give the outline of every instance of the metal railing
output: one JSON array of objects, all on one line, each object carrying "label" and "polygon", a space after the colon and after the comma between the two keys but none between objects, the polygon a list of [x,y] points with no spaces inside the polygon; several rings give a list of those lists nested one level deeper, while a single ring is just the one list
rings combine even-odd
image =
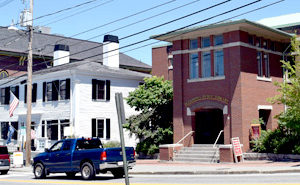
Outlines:
[{"label": "metal railing", "polygon": [[182,139],[181,139],[175,144],[178,144],[184,140],[186,138],[193,133],[194,133],[194,131],[190,131],[189,133],[185,135]]},{"label": "metal railing", "polygon": [[217,142],[218,141],[221,134],[224,130],[221,130],[218,135],[218,137],[217,137],[213,146],[214,149]]}]

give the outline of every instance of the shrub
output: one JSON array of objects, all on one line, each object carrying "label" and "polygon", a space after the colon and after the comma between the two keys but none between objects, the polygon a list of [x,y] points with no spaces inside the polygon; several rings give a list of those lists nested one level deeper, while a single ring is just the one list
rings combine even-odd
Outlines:
[{"label": "shrub", "polygon": [[116,141],[110,141],[104,144],[103,145],[104,148],[108,148],[121,147],[121,146],[120,142]]}]

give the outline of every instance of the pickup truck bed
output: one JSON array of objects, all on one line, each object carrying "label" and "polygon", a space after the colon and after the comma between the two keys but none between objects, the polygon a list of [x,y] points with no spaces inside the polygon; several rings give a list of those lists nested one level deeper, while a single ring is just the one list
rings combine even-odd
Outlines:
[{"label": "pickup truck bed", "polygon": [[[82,138],[78,139],[67,139],[61,140],[56,143],[48,150],[40,154],[34,158],[33,167],[33,171],[36,178],[45,178],[47,174],[54,173],[65,173],[69,176],[75,176],[76,173],[81,172],[82,178],[86,180],[94,178],[95,174],[104,173],[109,171],[116,177],[121,177],[124,175],[123,160],[122,155],[121,148],[103,148],[101,142],[99,138],[93,139],[95,138],[89,139]],[[128,166],[130,168],[134,167],[135,161],[135,150],[131,147],[126,147],[126,154]]]}]

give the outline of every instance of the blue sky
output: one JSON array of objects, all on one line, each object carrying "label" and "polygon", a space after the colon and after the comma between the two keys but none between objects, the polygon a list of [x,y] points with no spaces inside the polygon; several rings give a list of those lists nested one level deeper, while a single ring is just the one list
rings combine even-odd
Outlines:
[{"label": "blue sky", "polygon": [[[97,0],[97,1],[75,9],[34,21],[34,26],[46,26],[51,27],[51,33],[67,36],[71,36],[76,34],[138,12],[164,3],[168,4],[146,12],[100,28],[80,35],[75,36],[75,38],[84,39],[88,39],[109,32],[122,38],[132,34],[172,20],[207,7],[226,0],[200,0],[190,5],[151,19],[139,23],[117,31],[110,32],[121,27],[166,11],[197,0]],[[233,0],[223,5],[179,21],[120,41],[120,47],[146,39],[153,35],[163,33],[210,17],[256,0]],[[233,20],[244,19],[255,21],[265,18],[300,12],[300,0],[285,0],[285,1],[267,8],[236,18]],[[34,0],[34,17],[38,17],[47,14],[55,12],[62,9],[86,2],[91,0]],[[0,9],[1,13],[0,20],[0,26],[9,26],[13,18],[16,23],[19,19],[19,14],[25,7],[29,8],[29,1],[24,5],[22,0],[0,0]],[[121,52],[126,52],[126,54],[144,62],[151,65],[151,51],[152,45],[128,52],[127,51],[143,45],[156,42],[153,40],[131,47],[122,49]],[[258,3],[231,13],[213,19],[202,23],[202,25],[213,23],[231,17],[276,1],[277,0],[263,0]],[[92,41],[101,42],[104,40],[102,35],[92,39]],[[159,45],[164,43],[161,42],[153,45]],[[62,18],[66,18],[64,20],[56,21]],[[84,10],[91,8],[88,12]],[[82,11],[84,13],[77,13]],[[106,4],[99,6],[104,3]],[[53,22],[55,23],[47,24]]]}]

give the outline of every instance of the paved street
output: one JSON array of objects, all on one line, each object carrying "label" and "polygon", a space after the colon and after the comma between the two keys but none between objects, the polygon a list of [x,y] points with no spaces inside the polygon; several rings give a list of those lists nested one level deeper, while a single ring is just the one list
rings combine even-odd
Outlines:
[{"label": "paved street", "polygon": [[[130,184],[137,185],[144,185],[153,184],[157,185],[162,184],[174,184],[178,185],[189,184],[212,184],[216,185],[221,184],[253,184],[257,185],[264,184],[284,184],[293,185],[300,184],[300,175],[297,173],[285,173],[281,174],[253,174],[231,175],[130,175]],[[6,175],[0,175],[0,184],[10,185],[43,184],[68,184],[79,185],[86,184],[97,185],[101,184],[106,185],[114,184],[118,185],[120,184],[124,184],[124,179],[114,179],[112,175],[106,174],[98,175],[95,180],[89,181],[83,181],[79,174],[74,178],[71,179],[66,177],[64,174],[55,174],[51,175],[46,179],[40,180],[34,179],[33,173],[27,172],[21,172],[13,171]]]},{"label": "paved street", "polygon": [[[235,163],[190,163],[170,162],[155,160],[137,160],[137,164],[133,169],[129,171],[130,177],[130,184],[137,185],[146,185],[153,184],[158,185],[167,184],[165,185],[174,184],[178,185],[191,184],[252,184],[286,184],[293,185],[300,184],[300,162],[285,162],[263,161],[246,161],[243,163],[233,164]],[[89,181],[82,181],[79,172],[76,177],[71,179],[67,178],[65,174],[52,174],[45,179],[41,180],[34,179],[31,167],[16,168],[12,167],[8,175],[0,175],[0,184],[7,185],[46,184],[68,184],[79,185],[84,184],[97,185],[101,184],[106,185],[117,185],[124,184],[124,179],[114,179],[110,173],[98,175],[95,180]]]}]

